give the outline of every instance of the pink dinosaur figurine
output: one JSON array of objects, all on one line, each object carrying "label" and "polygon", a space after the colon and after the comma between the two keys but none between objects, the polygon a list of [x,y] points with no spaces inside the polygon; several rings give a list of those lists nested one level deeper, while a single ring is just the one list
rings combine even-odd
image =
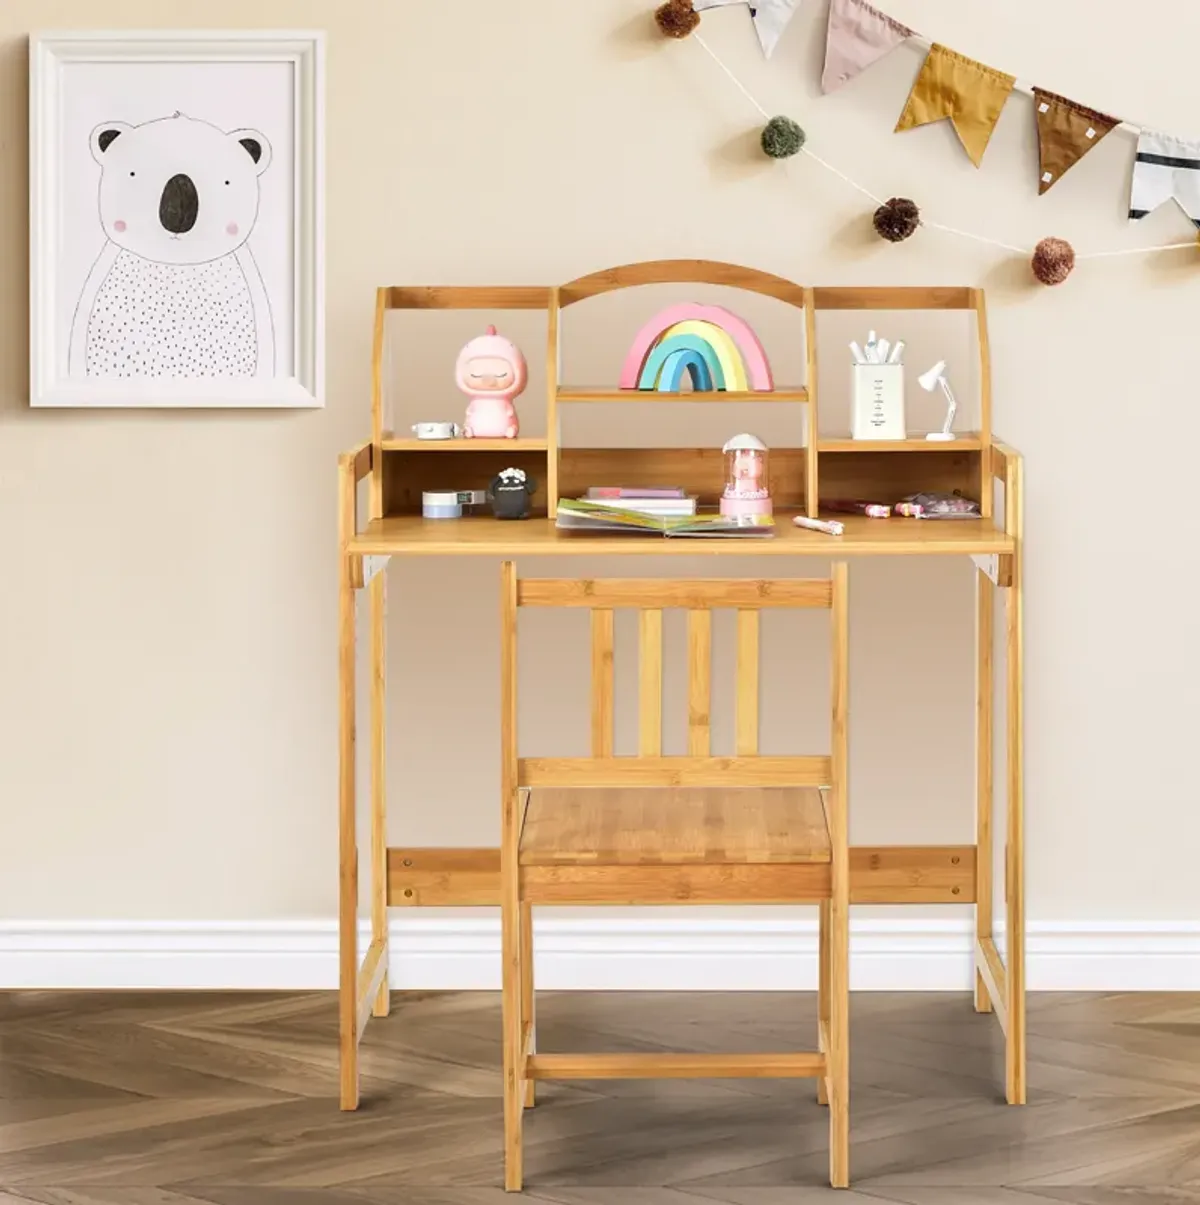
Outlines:
[{"label": "pink dinosaur figurine", "polygon": [[456,384],[470,397],[462,430],[465,438],[516,438],[520,423],[512,400],[526,388],[528,367],[520,349],[508,339],[497,335],[495,327],[489,325],[484,335],[471,339],[460,351],[456,365]]}]

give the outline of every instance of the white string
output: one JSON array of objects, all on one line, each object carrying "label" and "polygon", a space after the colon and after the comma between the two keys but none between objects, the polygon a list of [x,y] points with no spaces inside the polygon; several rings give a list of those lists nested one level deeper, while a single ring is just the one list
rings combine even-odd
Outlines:
[{"label": "white string", "polygon": [[1195,240],[1150,246],[1096,252],[1092,252],[1076,256],[1076,260],[1105,258],[1138,254],[1146,254],[1184,248],[1197,248],[1198,242]]},{"label": "white string", "polygon": [[990,245],[1022,255],[1032,255],[1032,249],[1014,245],[970,232],[964,231],[927,220],[922,217],[920,221],[923,226],[984,244]]},{"label": "white string", "polygon": [[705,51],[730,80],[742,93],[750,103],[765,119],[770,120],[770,115],[762,106],[718,55],[711,49],[707,43],[698,33],[694,33],[693,38]]},{"label": "white string", "polygon": [[878,206],[885,203],[882,199],[876,196],[867,189],[833,166],[805,146],[801,148],[802,152],[820,165],[869,198]]},{"label": "white string", "polygon": [[[697,31],[690,36],[707,54],[764,119],[769,121],[771,116],[728,66]],[[1033,254],[1031,249],[1011,244],[985,236],[947,226],[921,217],[920,222],[922,226],[983,244],[992,246],[1026,256]],[[1095,259],[1131,255],[1149,254],[1185,248],[1197,248],[1197,241],[1188,241],[1133,248],[1077,254],[1076,260]],[[804,146],[800,152],[878,205],[885,203],[867,188]],[[924,38],[916,37],[918,41],[928,45]]]}]

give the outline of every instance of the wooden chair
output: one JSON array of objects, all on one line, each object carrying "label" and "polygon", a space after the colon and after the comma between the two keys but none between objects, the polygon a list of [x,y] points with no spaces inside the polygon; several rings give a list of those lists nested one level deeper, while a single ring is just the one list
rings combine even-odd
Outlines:
[{"label": "wooden chair", "polygon": [[[502,565],[501,646],[503,1002],[505,1141],[505,1187],[514,1192],[522,1187],[522,1121],[538,1079],[808,1077],[818,1080],[818,1099],[830,1106],[830,1182],[835,1188],[849,1185],[848,1125],[847,582],[846,565],[837,562],[830,580],[520,580],[510,561]],[[786,903],[817,902],[820,911],[818,1049],[811,1052],[747,1054],[552,1054],[535,1052],[531,906],[536,905]],[[517,612],[526,607],[586,607],[592,614],[591,758],[519,758],[517,740]],[[758,753],[759,611],[777,607],[830,609],[832,636],[832,752],[819,756],[763,756]],[[661,749],[662,608],[688,610],[688,755],[663,757]],[[616,757],[613,750],[613,613],[621,607],[639,611],[639,754]],[[734,757],[712,757],[710,746],[711,611],[718,608],[736,609],[736,748]]]}]

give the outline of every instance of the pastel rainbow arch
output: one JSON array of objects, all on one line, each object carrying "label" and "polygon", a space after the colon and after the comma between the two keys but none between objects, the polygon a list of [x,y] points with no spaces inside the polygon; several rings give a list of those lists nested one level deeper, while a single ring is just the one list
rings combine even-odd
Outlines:
[{"label": "pastel rainbow arch", "polygon": [[774,385],[764,348],[748,324],[724,307],[682,302],[664,309],[640,329],[627,354],[619,380],[619,388],[677,392],[685,371],[689,375],[694,390],[773,391]]}]

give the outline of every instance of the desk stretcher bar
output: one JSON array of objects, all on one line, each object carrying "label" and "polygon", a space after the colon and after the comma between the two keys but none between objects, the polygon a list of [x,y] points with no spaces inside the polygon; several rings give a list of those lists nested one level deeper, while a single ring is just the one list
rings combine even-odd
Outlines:
[{"label": "desk stretcher bar", "polygon": [[[971,846],[863,846],[850,848],[852,904],[959,904],[976,902],[976,850]],[[433,906],[498,906],[500,902],[500,852],[498,848],[389,848],[387,863],[388,907]],[[645,891],[644,903],[696,902],[701,896],[715,904],[731,898],[745,901],[746,883],[728,885],[730,866],[699,866],[662,868],[630,867],[630,878],[635,890]],[[773,886],[775,866],[758,865],[735,868],[765,883],[764,903],[804,902],[806,894],[795,890],[794,881],[777,890]],[[806,898],[819,898],[821,874],[828,878],[827,864],[799,868],[813,877],[812,890]],[[553,885],[553,876],[540,873],[554,868],[527,867],[524,872],[542,888]],[[670,870],[660,885],[651,882],[647,869]],[[620,874],[610,867],[604,871],[605,882],[620,882]],[[541,902],[573,902],[561,897]]]}]

